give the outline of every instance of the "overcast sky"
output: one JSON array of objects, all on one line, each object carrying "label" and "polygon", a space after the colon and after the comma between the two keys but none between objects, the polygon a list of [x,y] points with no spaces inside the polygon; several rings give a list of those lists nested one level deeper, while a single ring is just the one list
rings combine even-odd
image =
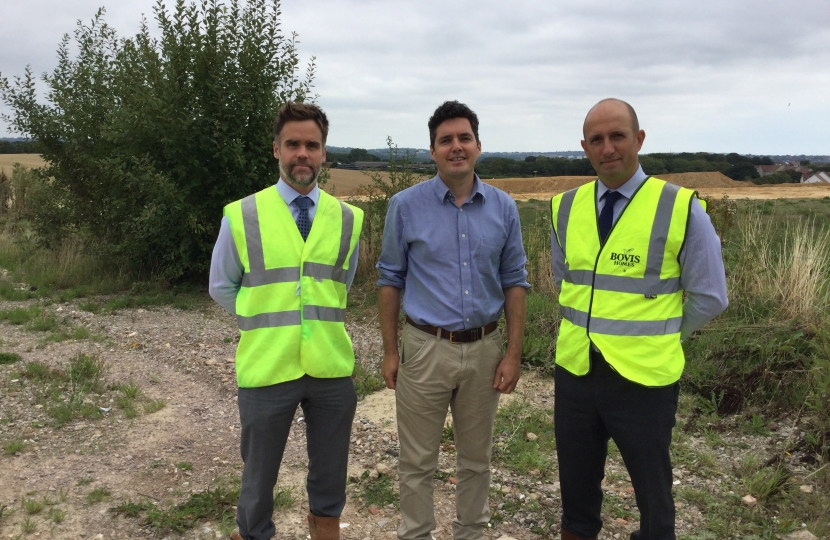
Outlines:
[{"label": "overcast sky", "polygon": [[[696,1],[622,0],[497,1],[493,0],[285,0],[282,4],[282,30],[299,32],[302,59],[317,56],[316,93],[331,122],[329,145],[376,148],[384,146],[387,134],[402,147],[428,147],[427,122],[434,108],[448,98],[466,102],[478,115],[484,151],[548,151],[579,150],[583,117],[596,100],[613,96],[632,103],[647,134],[643,152],[707,151],[764,154],[830,154],[830,0],[799,0],[791,4],[766,0],[700,0]],[[152,0],[108,2],[104,0],[1,0],[0,5],[0,72],[5,78],[21,74],[28,63],[37,74],[55,69],[57,47],[63,34],[73,32],[77,19],[89,20],[101,4],[107,8],[106,21],[124,37],[136,34],[142,13],[152,20]],[[13,136],[5,122],[0,121],[0,136]]]}]

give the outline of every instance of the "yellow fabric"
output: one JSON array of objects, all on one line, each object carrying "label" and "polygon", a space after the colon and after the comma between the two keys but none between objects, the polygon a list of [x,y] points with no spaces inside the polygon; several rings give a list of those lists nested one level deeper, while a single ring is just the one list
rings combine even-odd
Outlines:
[{"label": "yellow fabric", "polygon": [[[299,279],[281,282],[241,286],[236,302],[237,320],[270,316],[281,323],[246,330],[240,321],[241,338],[235,355],[238,387],[246,388],[267,386],[299,378],[306,374],[320,378],[344,377],[352,374],[354,363],[352,344],[342,321],[316,320],[308,311],[321,309],[340,314],[346,309],[347,293],[345,282],[306,275],[307,262],[333,267],[342,253],[341,240],[344,222],[342,204],[354,214],[353,224],[348,241],[348,250],[339,268],[344,276],[361,231],[363,212],[357,208],[340,202],[321,191],[315,216],[307,241],[303,241],[289,209],[272,185],[254,195],[265,272],[281,269],[295,271]],[[243,199],[226,205],[225,210],[245,274],[250,278],[256,275],[246,235]]]},{"label": "yellow fabric", "polygon": [[[559,213],[564,194],[552,198],[552,223],[558,241],[565,236],[565,261],[571,273],[593,272],[593,279],[583,284],[563,280],[560,297],[563,314],[573,310],[587,314],[587,328],[563,318],[557,343],[556,363],[575,375],[585,375],[590,369],[589,351],[592,341],[615,370],[628,379],[647,386],[664,386],[676,382],[682,372],[685,360],[680,343],[679,320],[682,316],[682,292],[679,288],[680,267],[678,257],[683,245],[693,192],[680,187],[672,206],[659,274],[661,280],[674,280],[678,290],[671,292],[645,287],[650,242],[660,197],[666,182],[650,177],[641,186],[624,209],[603,246],[599,241],[596,181],[576,189],[565,230],[560,232]],[[604,277],[625,278],[603,289],[596,286]],[[625,286],[647,288],[636,292],[623,292]]]}]

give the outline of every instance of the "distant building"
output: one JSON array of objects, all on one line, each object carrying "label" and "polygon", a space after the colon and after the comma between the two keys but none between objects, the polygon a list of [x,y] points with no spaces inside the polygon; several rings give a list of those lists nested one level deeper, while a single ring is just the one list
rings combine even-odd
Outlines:
[{"label": "distant building", "polygon": [[810,173],[802,175],[802,183],[826,183],[830,184],[830,173],[826,172],[820,172],[816,173]]},{"label": "distant building", "polygon": [[755,167],[760,177],[766,176],[780,172],[792,170],[799,172],[803,176],[812,172],[811,168],[788,162],[770,165],[756,165]]},{"label": "distant building", "polygon": [[375,162],[369,161],[355,161],[354,164],[355,168],[360,170],[371,169],[384,169],[388,168],[389,163],[384,161],[379,161]]}]

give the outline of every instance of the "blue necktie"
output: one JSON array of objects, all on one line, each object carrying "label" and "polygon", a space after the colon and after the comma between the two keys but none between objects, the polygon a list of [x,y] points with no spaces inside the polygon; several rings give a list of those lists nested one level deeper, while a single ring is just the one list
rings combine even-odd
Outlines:
[{"label": "blue necktie", "polygon": [[598,223],[601,241],[603,245],[613,225],[614,205],[622,196],[619,192],[613,191],[607,191],[604,196],[605,203],[599,217]]},{"label": "blue necktie", "polygon": [[311,222],[308,210],[313,203],[313,202],[309,197],[303,196],[299,196],[294,201],[296,205],[299,209],[299,213],[297,219],[297,227],[304,241],[306,241],[311,228]]}]

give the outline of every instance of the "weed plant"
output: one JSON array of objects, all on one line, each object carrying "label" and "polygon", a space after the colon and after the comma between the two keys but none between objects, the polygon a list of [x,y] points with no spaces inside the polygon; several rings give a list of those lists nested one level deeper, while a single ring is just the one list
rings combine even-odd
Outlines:
[{"label": "weed plant", "polygon": [[133,518],[140,518],[142,523],[161,533],[167,533],[172,532],[183,533],[205,521],[219,522],[220,528],[230,530],[233,526],[235,518],[234,507],[239,499],[239,479],[230,480],[214,480],[215,486],[203,492],[191,494],[189,498],[183,502],[178,504],[157,505],[148,501],[137,502],[129,501],[111,509],[117,514]]},{"label": "weed plant", "polygon": [[[499,408],[495,422],[493,452],[494,458],[508,467],[524,474],[534,470],[542,471],[544,475],[554,474],[555,466],[555,444],[552,412],[529,406],[522,399],[515,399],[506,406]],[[536,436],[527,436],[531,433]]]},{"label": "weed plant", "polygon": [[366,396],[379,390],[385,388],[385,384],[380,376],[378,367],[371,368],[367,368],[361,360],[356,359],[353,371],[352,377],[357,395],[358,400],[362,400]]},{"label": "weed plant", "polygon": [[92,490],[86,497],[86,501],[90,504],[94,504],[102,501],[109,498],[111,494],[108,488],[104,487],[100,487]]},{"label": "weed plant", "polygon": [[3,450],[6,455],[14,455],[21,452],[25,449],[25,444],[22,439],[17,438],[12,440],[8,441],[3,444]]},{"label": "weed plant", "polygon": [[0,352],[0,365],[13,364],[20,361],[21,357],[19,354],[15,353],[4,352]]},{"label": "weed plant", "polygon": [[373,480],[369,479],[367,470],[364,475],[360,496],[366,506],[374,506],[381,508],[391,504],[395,508],[399,508],[399,496],[395,489],[393,480],[387,476],[380,476]]},{"label": "weed plant", "polygon": [[274,510],[286,510],[291,508],[296,504],[297,500],[295,493],[295,489],[291,487],[286,488],[278,486],[275,486],[273,495],[274,503]]}]

